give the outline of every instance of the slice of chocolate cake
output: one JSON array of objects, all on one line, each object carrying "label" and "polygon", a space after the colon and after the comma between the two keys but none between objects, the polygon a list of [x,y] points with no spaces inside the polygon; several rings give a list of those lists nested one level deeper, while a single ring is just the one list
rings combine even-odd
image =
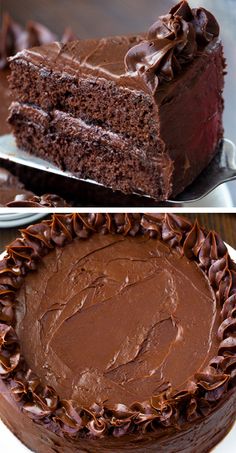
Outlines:
[{"label": "slice of chocolate cake", "polygon": [[113,37],[96,40],[76,41],[65,45],[56,43],[18,53],[11,61],[11,87],[14,100],[9,120],[19,146],[38,156],[45,158],[83,179],[91,179],[102,185],[128,193],[138,193],[148,195],[161,201],[178,194],[198,176],[216,153],[223,135],[222,121],[223,101],[222,96],[225,62],[221,43],[219,39],[219,27],[215,18],[203,8],[191,9],[186,1],[182,1],[165,16],[160,17],[150,29],[147,35]]}]

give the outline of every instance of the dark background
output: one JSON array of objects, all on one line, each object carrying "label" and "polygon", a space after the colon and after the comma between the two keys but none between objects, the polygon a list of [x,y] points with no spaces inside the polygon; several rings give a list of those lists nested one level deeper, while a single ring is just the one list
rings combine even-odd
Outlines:
[{"label": "dark background", "polygon": [[[60,36],[65,26],[70,25],[80,38],[99,37],[109,35],[145,31],[156,19],[158,15],[167,13],[170,7],[178,2],[178,0],[0,0],[1,9],[10,12],[14,18],[23,24],[30,19],[38,20],[49,27]],[[190,0],[189,2],[192,7],[202,6],[212,11],[216,16],[221,25],[221,34],[225,47],[225,51],[228,62],[228,74],[226,82],[225,95],[226,104],[225,115],[225,136],[230,139],[236,142],[236,47],[235,43],[236,37],[236,0]]]},{"label": "dark background", "polygon": [[[200,224],[204,226],[208,229],[216,230],[226,242],[234,248],[236,249],[236,214],[184,214],[185,217],[189,218],[193,221],[197,217]],[[0,252],[2,252],[5,246],[19,235],[18,228],[6,229],[0,229]]]}]

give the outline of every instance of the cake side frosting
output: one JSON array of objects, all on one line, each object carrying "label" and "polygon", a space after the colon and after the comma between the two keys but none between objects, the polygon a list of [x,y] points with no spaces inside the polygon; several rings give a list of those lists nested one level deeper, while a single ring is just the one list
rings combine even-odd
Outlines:
[{"label": "cake side frosting", "polygon": [[[192,225],[183,219],[173,215],[88,215],[73,214],[65,216],[54,215],[52,220],[22,230],[22,238],[16,240],[8,248],[1,262],[1,357],[0,374],[21,409],[38,423],[59,434],[74,439],[85,436],[91,437],[120,436],[130,433],[158,432],[158,430],[184,426],[207,416],[225,399],[227,394],[234,390],[236,361],[235,354],[235,337],[236,267],[230,258],[223,242],[215,232],[207,232],[196,223]],[[223,319],[218,331],[219,346],[217,355],[196,375],[186,391],[176,393],[170,388],[154,396],[148,401],[129,406],[120,403],[111,408],[96,404],[89,408],[79,407],[75,401],[62,400],[50,386],[44,386],[28,367],[21,355],[19,340],[14,330],[15,295],[28,272],[37,268],[37,264],[52,248],[64,246],[76,237],[86,239],[93,232],[106,233],[110,232],[133,236],[144,234],[160,240],[178,253],[183,253],[187,259],[192,260],[199,266],[212,286]]]}]

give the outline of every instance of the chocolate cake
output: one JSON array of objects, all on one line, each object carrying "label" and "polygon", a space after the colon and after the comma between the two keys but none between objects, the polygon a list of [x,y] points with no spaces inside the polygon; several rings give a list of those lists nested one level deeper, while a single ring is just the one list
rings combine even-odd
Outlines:
[{"label": "chocolate cake", "polygon": [[55,194],[45,194],[41,196],[34,195],[29,197],[22,195],[18,195],[13,199],[6,204],[7,207],[16,208],[20,207],[24,207],[28,208],[35,207],[43,208],[50,207],[68,207],[71,205],[59,196]]},{"label": "chocolate cake", "polygon": [[32,207],[64,207],[71,206],[64,199],[57,195],[53,194],[45,194],[41,196],[38,196],[33,193],[25,188],[24,184],[20,181],[18,177],[14,175],[4,168],[0,167],[0,207]]},{"label": "chocolate cake", "polygon": [[66,215],[53,215],[51,219],[21,230],[21,236],[6,248],[6,252],[1,256],[0,269],[1,298],[0,303],[0,373],[1,377],[0,412],[2,419],[19,438],[33,451],[42,453],[103,452],[122,452],[126,451],[172,453],[206,453],[226,435],[235,420],[236,412],[236,322],[236,264],[232,261],[222,240],[218,235],[175,215],[70,214]]},{"label": "chocolate cake", "polygon": [[9,121],[19,146],[35,155],[45,158],[82,179],[91,179],[107,187],[127,193],[145,194],[159,200],[165,200],[178,194],[198,176],[216,154],[223,135],[222,119],[223,103],[222,95],[225,64],[219,33],[219,26],[212,14],[203,8],[191,9],[185,0],[171,9],[170,13],[158,19],[146,34],[135,36],[121,36],[72,42],[65,45],[57,43],[21,52],[11,59],[11,87],[13,99]]}]

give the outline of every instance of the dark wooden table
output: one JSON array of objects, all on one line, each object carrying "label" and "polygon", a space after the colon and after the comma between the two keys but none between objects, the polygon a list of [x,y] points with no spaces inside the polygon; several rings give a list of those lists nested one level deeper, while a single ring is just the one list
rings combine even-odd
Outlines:
[{"label": "dark wooden table", "polygon": [[[16,20],[23,24],[30,19],[38,20],[49,27],[59,35],[61,35],[65,26],[70,25],[80,38],[98,37],[117,34],[133,33],[147,30],[159,15],[166,13],[172,5],[180,0],[0,0],[3,10],[9,11]],[[236,0],[189,0],[190,5],[193,7],[203,6],[211,10],[217,17],[221,25],[221,35],[224,43],[226,56],[228,63],[228,76],[226,80],[225,95],[225,135],[232,140],[236,142],[236,129],[235,125],[236,109],[236,61],[235,42],[236,34],[235,30],[236,16]]]},{"label": "dark wooden table", "polygon": [[[230,245],[236,249],[236,214],[190,214],[184,215],[192,220],[198,217],[199,223],[210,229],[217,231],[226,242]],[[2,251],[7,244],[17,237],[18,233],[18,228],[12,228],[10,229],[0,229],[0,251]]]}]

